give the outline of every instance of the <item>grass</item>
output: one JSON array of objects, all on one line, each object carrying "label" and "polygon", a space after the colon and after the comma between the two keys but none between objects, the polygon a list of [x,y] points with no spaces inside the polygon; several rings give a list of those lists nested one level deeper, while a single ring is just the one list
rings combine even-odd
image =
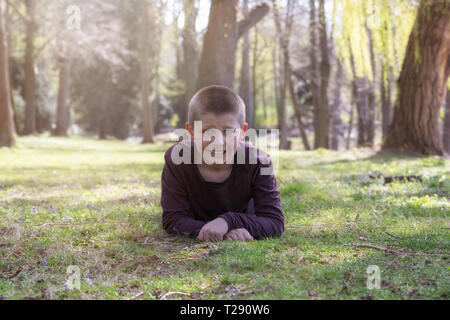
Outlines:
[{"label": "grass", "polygon": [[[450,286],[448,265],[450,194],[449,161],[434,157],[415,158],[390,154],[377,154],[367,149],[343,151],[280,151],[279,169],[276,173],[286,220],[285,233],[280,238],[249,242],[201,243],[191,239],[167,235],[161,228],[160,181],[164,153],[169,144],[149,145],[75,137],[69,138],[28,137],[19,139],[18,146],[12,149],[0,149],[0,299],[159,299],[169,292],[181,292],[185,294],[170,294],[169,299],[448,299]],[[375,180],[366,178],[369,172],[398,175],[415,174],[422,176],[423,182],[396,182],[384,185],[381,179]],[[367,267],[377,264],[381,273],[381,288],[369,290],[367,286]],[[69,290],[65,283],[74,274],[66,272],[72,264],[80,269],[81,289]],[[358,247],[357,244],[369,244],[386,250]]]}]

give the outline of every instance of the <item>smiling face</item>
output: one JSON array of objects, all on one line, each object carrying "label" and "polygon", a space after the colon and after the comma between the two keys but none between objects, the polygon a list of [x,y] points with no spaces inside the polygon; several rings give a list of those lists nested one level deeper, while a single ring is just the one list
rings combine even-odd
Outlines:
[{"label": "smiling face", "polygon": [[[226,113],[218,115],[211,113],[205,113],[200,116],[199,122],[201,120],[201,144],[197,141],[194,140],[200,136],[195,134],[196,129],[200,131],[200,128],[193,128],[188,122],[186,125],[186,129],[190,132],[192,139],[201,146],[202,150],[201,151],[204,158],[210,154],[212,158],[221,158],[223,159],[222,163],[213,160],[211,164],[218,166],[228,163],[232,163],[232,160],[237,150],[239,140],[243,138],[248,127],[248,123],[244,123],[242,129],[235,114],[230,113]],[[197,121],[194,125],[198,124]]]}]

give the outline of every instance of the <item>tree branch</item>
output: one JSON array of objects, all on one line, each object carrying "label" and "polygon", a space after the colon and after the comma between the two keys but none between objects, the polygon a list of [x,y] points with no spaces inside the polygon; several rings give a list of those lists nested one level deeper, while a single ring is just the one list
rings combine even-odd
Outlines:
[{"label": "tree branch", "polygon": [[239,38],[247,31],[259,22],[269,11],[269,7],[266,3],[262,3],[256,7],[251,10],[247,17],[243,19],[238,22],[238,38]]}]

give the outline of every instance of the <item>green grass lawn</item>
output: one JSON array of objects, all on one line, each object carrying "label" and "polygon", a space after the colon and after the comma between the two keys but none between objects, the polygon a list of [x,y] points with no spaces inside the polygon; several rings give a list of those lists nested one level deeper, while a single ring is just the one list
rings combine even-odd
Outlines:
[{"label": "green grass lawn", "polygon": [[[280,163],[277,175],[286,222],[284,235],[279,238],[248,242],[201,243],[192,239],[170,236],[161,228],[160,177],[163,165],[163,154],[169,144],[146,145],[75,137],[71,138],[28,137],[19,139],[17,148],[0,150],[0,299],[178,299],[449,299],[450,161],[435,157],[415,158],[389,154],[377,155],[366,149],[336,152],[321,150],[311,152],[299,151],[280,152]],[[423,182],[396,182],[384,185],[382,179],[375,180],[367,177],[370,172],[399,175],[422,175]],[[367,267],[377,265],[381,272],[381,289],[367,289]],[[72,264],[80,269],[81,289],[69,290],[65,284],[71,274],[66,271]],[[372,248],[360,247],[361,243],[376,246]]]}]

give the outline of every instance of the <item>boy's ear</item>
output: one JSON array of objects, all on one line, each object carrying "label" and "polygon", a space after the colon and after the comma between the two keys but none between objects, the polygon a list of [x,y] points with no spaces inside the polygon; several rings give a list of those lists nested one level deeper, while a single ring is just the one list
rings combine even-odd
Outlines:
[{"label": "boy's ear", "polygon": [[191,137],[192,140],[194,136],[193,129],[190,125],[189,122],[186,122],[185,126],[187,131],[190,133]]},{"label": "boy's ear", "polygon": [[241,130],[240,139],[243,139],[245,136],[245,134],[248,128],[248,123],[244,122],[243,126]]}]

